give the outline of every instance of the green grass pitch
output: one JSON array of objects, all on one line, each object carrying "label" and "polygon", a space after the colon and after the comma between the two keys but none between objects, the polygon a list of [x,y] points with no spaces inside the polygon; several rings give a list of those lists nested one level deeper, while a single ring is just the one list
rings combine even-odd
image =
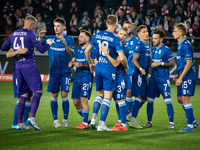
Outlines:
[{"label": "green grass pitch", "polygon": [[[196,129],[194,133],[179,133],[178,130],[183,129],[186,125],[186,121],[185,114],[181,106],[176,99],[176,89],[175,85],[171,85],[172,98],[175,114],[174,113],[175,130],[167,130],[168,124],[168,118],[166,108],[166,106],[162,97],[156,99],[154,104],[153,127],[148,129],[130,129],[124,132],[98,132],[90,128],[85,130],[76,130],[75,127],[79,125],[82,118],[79,115],[76,111],[71,98],[72,83],[69,94],[70,102],[69,120],[68,118],[69,127],[56,129],[54,127],[50,107],[50,100],[51,94],[46,91],[47,87],[47,83],[43,83],[43,94],[36,117],[37,124],[43,131],[36,131],[33,129],[19,131],[10,129],[13,119],[13,110],[17,99],[13,98],[13,91],[12,82],[0,82],[0,149],[2,150],[6,149],[13,150],[23,149],[34,150],[46,150],[55,149],[59,150],[70,149],[70,150],[77,149],[85,150],[104,149],[104,150],[111,149],[117,150],[122,149],[122,150],[126,149],[130,150],[134,149],[138,150],[169,149],[193,150],[200,149],[200,128]],[[197,122],[200,123],[200,85],[197,85],[195,95],[191,100],[194,110],[194,112]],[[116,114],[114,102],[112,101],[110,110],[106,122],[108,127],[113,127],[117,120],[117,114]],[[139,113],[137,120],[142,126],[147,122],[146,111],[146,104],[144,104]],[[92,117],[92,105],[97,93],[95,90],[95,85],[94,83],[91,99],[89,102],[90,108],[90,117]],[[59,108],[58,113],[58,117],[61,123],[63,115],[60,94],[59,96],[58,102]],[[99,121],[100,114],[99,113],[98,119]]]}]

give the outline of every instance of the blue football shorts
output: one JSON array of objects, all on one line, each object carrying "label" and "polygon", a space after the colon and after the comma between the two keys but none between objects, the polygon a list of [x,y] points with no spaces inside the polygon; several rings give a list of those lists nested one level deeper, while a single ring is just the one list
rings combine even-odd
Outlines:
[{"label": "blue football shorts", "polygon": [[56,73],[50,73],[49,76],[48,88],[47,91],[49,92],[56,93],[60,91],[60,85],[61,87],[61,91],[69,92],[70,85],[71,81],[71,77],[72,73],[62,73],[64,74]]},{"label": "blue football shorts", "polygon": [[89,99],[91,95],[93,82],[89,81],[88,82],[84,81],[85,82],[73,82],[73,84],[72,97],[70,98],[75,99],[80,99],[80,97],[88,98]]},{"label": "blue football shorts", "polygon": [[181,85],[177,87],[177,95],[178,97],[183,96],[194,96],[195,89],[196,85],[196,79],[183,79]]},{"label": "blue football shorts", "polygon": [[163,97],[165,100],[165,98],[169,98],[171,97],[170,86],[170,81],[169,79],[163,80],[156,80],[151,77],[149,81],[148,92],[148,97],[154,98],[155,97],[159,97],[161,93]]},{"label": "blue football shorts", "polygon": [[147,89],[148,85],[147,78],[143,75],[135,73],[133,73],[132,80],[132,82],[131,95],[137,97],[139,96],[144,98],[145,97],[147,96]]}]

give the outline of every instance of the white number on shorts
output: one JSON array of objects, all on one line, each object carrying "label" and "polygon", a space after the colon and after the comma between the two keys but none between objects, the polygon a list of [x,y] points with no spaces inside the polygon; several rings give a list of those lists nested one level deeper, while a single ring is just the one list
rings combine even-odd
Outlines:
[{"label": "white number on shorts", "polygon": [[84,87],[81,89],[86,90],[88,91],[90,86],[90,84],[88,84],[84,83],[83,86]]},{"label": "white number on shorts", "polygon": [[24,37],[20,37],[21,44],[22,45],[16,44],[17,38],[19,37],[15,37],[13,46],[15,50],[19,49],[20,46],[22,46],[23,49],[24,47]]},{"label": "white number on shorts", "polygon": [[117,87],[117,92],[120,93],[121,91],[121,86],[119,84]]},{"label": "white number on shorts", "polygon": [[138,83],[137,81],[139,87],[140,86],[142,85],[142,78],[139,74],[138,77]]},{"label": "white number on shorts", "polygon": [[66,78],[66,84],[69,85],[70,85],[71,81],[71,79],[70,78]]},{"label": "white number on shorts", "polygon": [[182,88],[187,88],[188,86],[187,81],[184,81],[182,85]]},{"label": "white number on shorts", "polygon": [[165,92],[167,88],[167,84],[163,84],[164,88],[164,90]]},{"label": "white number on shorts", "polygon": [[[104,52],[102,50],[101,45],[101,40],[97,40],[97,42],[99,46],[99,51],[100,55],[101,55],[105,56]],[[107,46],[108,46],[108,42],[107,41],[103,41],[102,43],[106,45]],[[109,54],[109,50],[108,48],[108,52]]]}]

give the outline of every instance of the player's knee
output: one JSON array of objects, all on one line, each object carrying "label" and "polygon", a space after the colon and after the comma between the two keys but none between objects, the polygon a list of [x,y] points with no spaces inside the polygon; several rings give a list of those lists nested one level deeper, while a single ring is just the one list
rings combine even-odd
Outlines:
[{"label": "player's knee", "polygon": [[53,93],[52,92],[51,97],[56,99],[57,97],[58,99],[58,93]]},{"label": "player's knee", "polygon": [[74,106],[77,107],[81,105],[81,101],[76,99],[74,99],[73,102]]}]

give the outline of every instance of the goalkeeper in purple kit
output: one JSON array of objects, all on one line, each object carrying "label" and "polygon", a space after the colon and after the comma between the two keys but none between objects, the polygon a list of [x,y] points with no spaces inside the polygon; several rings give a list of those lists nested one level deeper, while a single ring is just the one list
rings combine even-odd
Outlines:
[{"label": "goalkeeper in purple kit", "polygon": [[37,19],[34,17],[30,15],[25,18],[25,24],[23,28],[16,31],[11,34],[6,42],[5,41],[2,47],[2,50],[9,50],[10,46],[14,49],[13,53],[18,50],[19,47],[22,46],[22,48],[26,48],[29,50],[24,54],[18,54],[15,56],[16,70],[17,81],[18,83],[17,92],[20,96],[20,98],[18,106],[18,125],[15,129],[20,130],[27,128],[26,127],[23,123],[23,118],[25,103],[28,96],[29,91],[31,90],[34,94],[34,95],[31,102],[31,111],[30,118],[26,121],[36,130],[41,130],[37,125],[35,121],[35,116],[39,105],[40,99],[42,95],[42,83],[39,71],[36,64],[36,60],[34,52],[34,47],[41,53],[43,53],[47,51],[50,46],[50,45],[56,43],[51,39],[49,39],[46,45],[42,46],[37,40],[36,36],[33,31],[34,31],[36,25]]}]

